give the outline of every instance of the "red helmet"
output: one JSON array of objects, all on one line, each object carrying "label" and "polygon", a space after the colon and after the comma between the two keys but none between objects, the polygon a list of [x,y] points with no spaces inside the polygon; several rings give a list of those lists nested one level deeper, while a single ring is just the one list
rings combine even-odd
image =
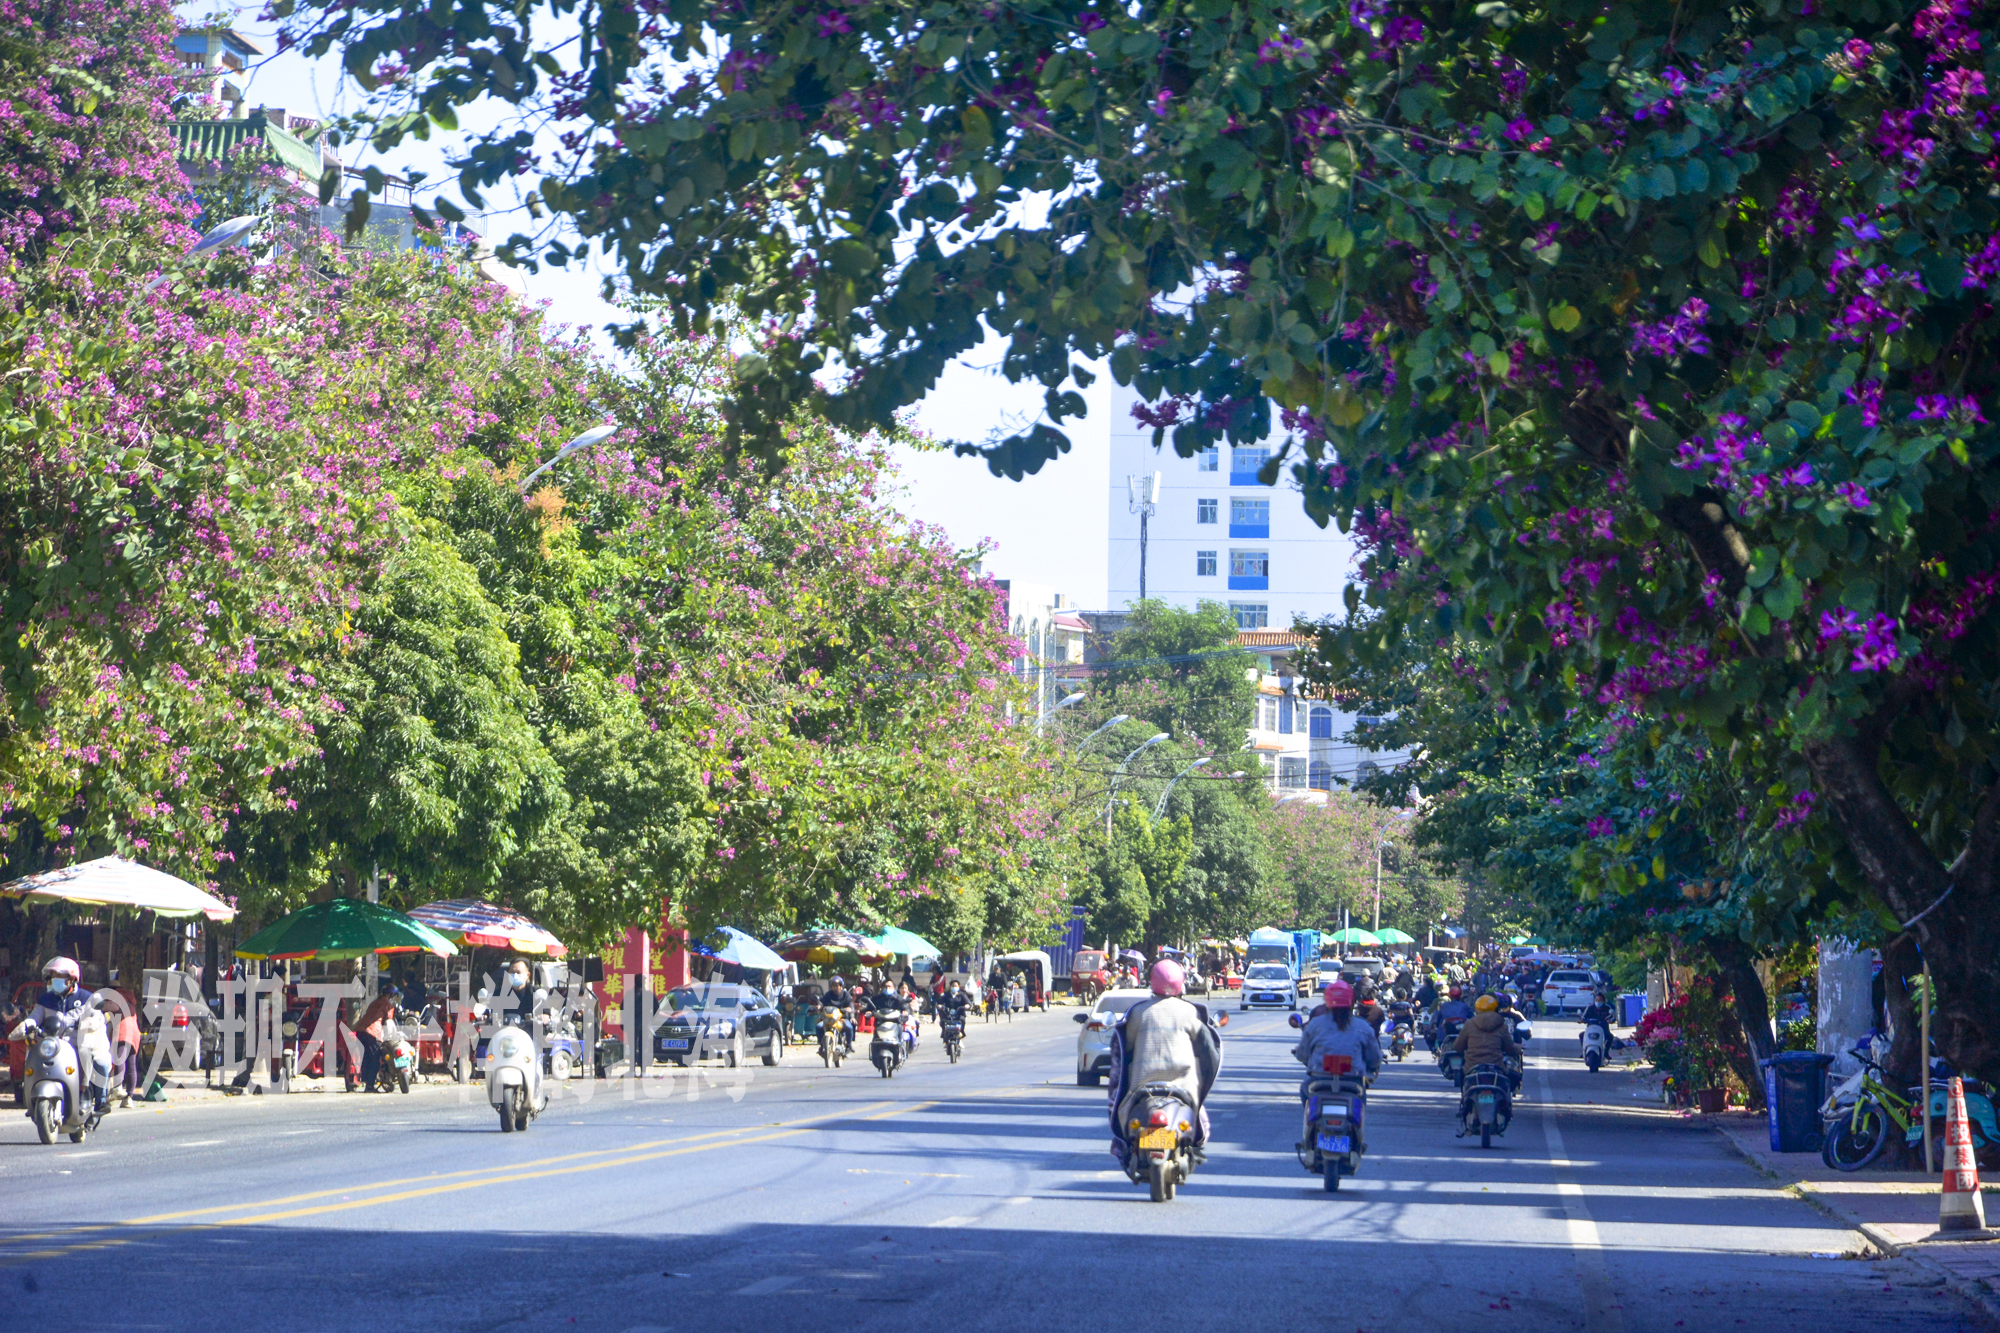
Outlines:
[{"label": "red helmet", "polygon": [[1354,992],[1352,986],[1345,981],[1336,980],[1325,987],[1323,992],[1327,1006],[1331,1008],[1352,1008],[1354,1001]]},{"label": "red helmet", "polygon": [[1462,986],[1454,985],[1449,988],[1449,998],[1456,999],[1462,999]]},{"label": "red helmet", "polygon": [[1185,978],[1182,968],[1171,960],[1163,959],[1153,965],[1150,975],[1150,987],[1153,994],[1161,997],[1183,995],[1185,988]]}]

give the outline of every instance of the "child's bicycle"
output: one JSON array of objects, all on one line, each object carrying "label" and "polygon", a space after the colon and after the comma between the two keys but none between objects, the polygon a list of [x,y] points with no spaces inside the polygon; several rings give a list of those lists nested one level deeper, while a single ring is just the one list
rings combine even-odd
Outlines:
[{"label": "child's bicycle", "polygon": [[[1881,1082],[1882,1067],[1871,1058],[1865,1045],[1859,1045],[1852,1051],[1863,1067],[1837,1086],[1822,1106],[1823,1137],[1822,1158],[1829,1167],[1845,1172],[1861,1171],[1880,1156],[1895,1133],[1911,1146],[1920,1145],[1923,1130],[1919,1088],[1912,1088],[1900,1096]],[[2000,1127],[1987,1085],[1967,1078],[1963,1083],[1970,1131],[1978,1164],[1989,1168],[2000,1163]],[[1931,1118],[1934,1164],[1941,1170],[1949,1073],[1947,1069],[1941,1079],[1934,1074],[1931,1090]]]}]

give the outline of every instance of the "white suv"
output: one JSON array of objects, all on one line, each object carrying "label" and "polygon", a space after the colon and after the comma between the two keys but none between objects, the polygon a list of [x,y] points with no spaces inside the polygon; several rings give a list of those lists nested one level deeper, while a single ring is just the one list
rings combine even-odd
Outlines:
[{"label": "white suv", "polygon": [[1544,983],[1541,999],[1543,1013],[1553,1015],[1571,1011],[1580,1012],[1588,1008],[1593,1001],[1598,980],[1591,971],[1579,969],[1560,969],[1551,972]]},{"label": "white suv", "polygon": [[1296,1010],[1298,1006],[1298,991],[1289,965],[1281,962],[1260,961],[1249,964],[1240,989],[1240,1009],[1245,1010],[1257,1007],[1276,1007]]}]

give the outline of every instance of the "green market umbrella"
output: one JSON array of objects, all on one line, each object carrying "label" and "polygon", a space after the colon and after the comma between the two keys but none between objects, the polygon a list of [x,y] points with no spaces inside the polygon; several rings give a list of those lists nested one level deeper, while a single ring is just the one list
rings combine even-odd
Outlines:
[{"label": "green market umbrella", "polygon": [[1366,930],[1356,927],[1352,927],[1334,932],[1328,938],[1335,943],[1344,944],[1356,944],[1368,946],[1379,946],[1382,942],[1381,938]]},{"label": "green market umbrella", "polygon": [[922,937],[906,929],[891,926],[866,938],[899,956],[937,958],[942,957],[942,951]]},{"label": "green market umbrella", "polygon": [[1510,937],[1510,945],[1517,946],[1523,946],[1529,943],[1528,937],[1524,935],[1517,935]]},{"label": "green market umbrella", "polygon": [[373,954],[428,952],[444,958],[458,953],[455,945],[445,936],[402,913],[358,899],[337,898],[298,910],[260,930],[234,950],[239,958],[263,960],[349,960]]},{"label": "green market umbrella", "polygon": [[1376,933],[1379,942],[1385,944],[1414,944],[1414,937],[1395,928],[1386,928]]}]

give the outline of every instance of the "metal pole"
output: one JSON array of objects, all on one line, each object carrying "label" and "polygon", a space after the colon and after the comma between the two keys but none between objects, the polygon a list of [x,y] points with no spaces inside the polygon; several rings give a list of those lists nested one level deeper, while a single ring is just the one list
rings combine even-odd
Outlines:
[{"label": "metal pole", "polygon": [[1921,1103],[1923,1110],[1923,1128],[1922,1133],[1924,1168],[1927,1174],[1934,1170],[1931,1130],[1931,1077],[1930,1052],[1931,979],[1927,958],[1923,963],[1920,1020]]},{"label": "metal pole", "polygon": [[1140,511],[1140,577],[1139,581],[1140,601],[1145,601],[1147,597],[1147,568],[1148,524],[1149,512],[1147,507],[1142,507]]},{"label": "metal pole", "polygon": [[1379,841],[1376,848],[1374,890],[1373,932],[1379,933],[1380,929],[1382,854],[1382,845]]},{"label": "metal pole", "polygon": [[[364,966],[365,988],[364,1004],[372,1003],[378,989],[379,975],[379,955],[371,953],[365,956]],[[372,904],[379,904],[379,864],[372,864],[366,892],[367,901]]]}]

